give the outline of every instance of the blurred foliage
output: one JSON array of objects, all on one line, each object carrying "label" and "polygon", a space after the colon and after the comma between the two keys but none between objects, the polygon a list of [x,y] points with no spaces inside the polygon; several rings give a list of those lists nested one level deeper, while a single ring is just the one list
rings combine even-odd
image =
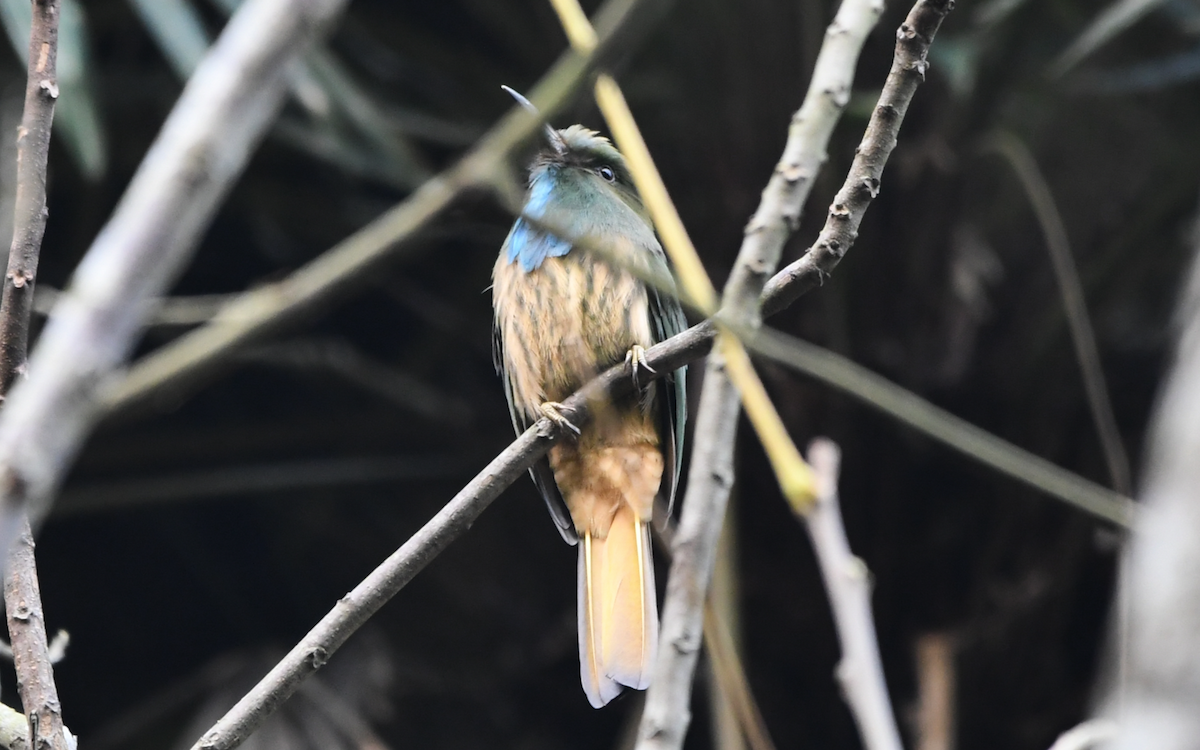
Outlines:
[{"label": "blurred foliage", "polygon": [[[264,662],[264,650],[288,647],[512,438],[490,351],[489,270],[510,221],[486,197],[468,195],[421,238],[422,251],[323,313],[246,352],[229,372],[199,390],[162,399],[156,414],[106,423],[82,456],[38,545],[48,625],[72,631],[72,650],[57,669],[66,720],[87,747],[184,747]],[[839,351],[991,431],[1101,483],[1106,475],[1042,237],[1012,171],[978,146],[999,129],[1029,144],[1060,206],[1080,269],[1123,440],[1136,461],[1170,342],[1170,308],[1191,247],[1200,175],[1200,92],[1194,71],[1200,7],[1194,0],[1166,0],[1110,33],[1060,79],[1049,70],[1099,20],[1106,5],[1085,0],[961,0],[943,31],[859,240],[831,282],[770,323]],[[951,632],[956,643],[958,735],[962,747],[1042,750],[1084,714],[1099,672],[1118,538],[1112,530],[976,466],[830,391],[766,364],[761,371],[797,441],[825,433],[843,445],[843,507],[853,548],[871,565],[885,668],[902,719],[915,703],[914,642],[927,632]],[[356,1],[334,36],[297,72],[285,111],[211,229],[176,294],[223,295],[287,274],[384,210],[457,155],[510,104],[499,84],[528,88],[566,44],[543,0]],[[332,662],[324,684],[343,697],[341,718],[318,717],[299,695],[270,736],[271,747],[338,746],[366,726],[390,746],[613,748],[636,700],[593,712],[578,687],[574,600],[575,552],[561,543],[528,481],[520,481]],[[800,101],[833,4],[827,0],[680,3],[616,72],[710,273],[722,282]],[[64,0],[57,135],[52,147],[50,214],[39,284],[60,288],[109,214],[206,45],[217,36],[233,0]],[[858,748],[854,726],[835,688],[836,642],[815,564],[757,446],[748,438],[740,448],[737,500],[741,629],[751,682],[778,747]],[[839,128],[790,258],[812,241],[847,167],[890,61],[895,30],[908,7],[895,1],[864,52],[851,111]],[[24,62],[10,55],[0,67],[0,91],[23,90]],[[3,0],[0,17],[22,56],[20,0]],[[179,334],[178,321],[148,329],[143,352]],[[568,120],[602,125],[585,96]],[[694,721],[689,748],[710,747],[706,721]]]}]

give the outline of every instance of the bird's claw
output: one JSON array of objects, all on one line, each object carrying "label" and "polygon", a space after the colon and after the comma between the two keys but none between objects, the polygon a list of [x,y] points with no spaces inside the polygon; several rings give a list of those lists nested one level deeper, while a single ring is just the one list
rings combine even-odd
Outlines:
[{"label": "bird's claw", "polygon": [[556,402],[544,402],[538,408],[542,416],[561,429],[567,430],[571,432],[576,436],[581,435],[581,430],[562,414],[563,404]]},{"label": "bird's claw", "polygon": [[657,371],[648,364],[646,352],[642,346],[635,344],[628,351],[625,358],[625,363],[630,366],[633,381],[636,388],[640,389],[641,385],[639,381],[639,371],[643,369],[652,374],[657,374]]}]

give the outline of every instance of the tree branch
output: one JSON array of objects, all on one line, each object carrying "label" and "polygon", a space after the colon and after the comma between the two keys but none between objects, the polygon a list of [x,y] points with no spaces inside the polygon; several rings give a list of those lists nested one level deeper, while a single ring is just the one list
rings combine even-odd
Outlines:
[{"label": "tree branch", "polygon": [[[1198,243],[1189,278],[1178,307],[1177,320],[1180,330],[1173,364],[1162,390],[1151,426],[1139,519],[1123,562],[1127,569],[1120,582],[1128,588],[1130,611],[1127,670],[1110,687],[1100,714],[1117,722],[1117,738],[1104,746],[1116,750],[1151,748],[1158,750],[1181,750],[1195,747],[1200,733],[1200,643],[1195,636],[1200,630],[1200,459],[1200,323],[1200,243]],[[1110,650],[1110,659],[1116,658],[1116,649]]]},{"label": "tree branch", "polygon": [[[17,138],[17,180],[13,225],[13,236],[0,306],[0,399],[6,395],[14,382],[24,373],[35,278],[47,219],[46,198],[46,171],[55,103],[58,96],[57,63],[59,4],[57,0],[33,2],[24,110]],[[29,747],[67,750],[71,735],[65,729],[48,645],[31,529],[24,513],[18,518],[19,542],[7,551],[3,589],[7,623],[19,693],[26,716],[24,728]]]},{"label": "tree branch", "polygon": [[[228,750],[237,746],[289,697],[306,677],[324,665],[330,656],[369,618],[456,538],[467,530],[484,509],[550,447],[550,442],[539,435],[539,428],[549,424],[546,419],[524,433],[497,457],[428,522],[349,593],[248,693],[193,745],[193,750]],[[570,401],[581,406],[583,401],[576,395]]]},{"label": "tree branch", "polygon": [[[697,653],[694,642],[702,630],[702,608],[732,481],[734,444],[740,395],[727,374],[727,365],[748,367],[740,350],[729,349],[730,362],[719,346],[708,358],[696,428],[691,467],[663,609],[660,648],[640,727],[639,750],[674,750],[681,747],[690,721],[689,704]],[[784,153],[764,192],[760,205],[747,227],[738,258],[724,293],[720,318],[753,331],[760,323],[759,299],[763,284],[778,264],[784,243],[796,225],[819,166],[825,159],[826,144],[848,98],[859,50],[884,9],[880,1],[845,2],[827,32],[804,103],[794,117]],[[896,131],[917,84],[901,87],[893,79],[909,77],[906,65],[894,65],[847,182],[839,196],[841,203],[858,194],[863,153],[872,153],[873,137],[886,136],[887,145],[874,148],[875,189],[860,204],[858,219],[877,190],[878,178],[895,142]],[[885,109],[899,112],[889,129],[876,125]],[[909,24],[920,15],[927,2],[921,0],[910,15]],[[901,57],[906,26],[902,26],[896,55]],[[843,254],[853,240],[853,234],[844,233]],[[927,46],[937,28],[935,23],[923,38]],[[799,500],[801,495],[784,486],[784,494]],[[889,98],[889,83],[898,93]],[[917,59],[924,66],[924,48]],[[830,217],[839,213],[837,201]],[[937,15],[938,23],[949,9]]]},{"label": "tree branch", "polygon": [[1095,516],[1123,527],[1133,526],[1137,508],[1131,499],[1061,468],[978,427],[932,404],[911,392],[833,352],[769,328],[762,328],[755,335],[745,335],[746,346],[752,351],[826,383],[906,425],[991,468]]},{"label": "tree branch", "polygon": [[34,523],[44,512],[64,471],[97,416],[99,385],[127,357],[150,299],[161,294],[180,269],[283,100],[291,64],[331,22],[346,0],[250,0],[235,14],[187,86],[114,213],[75,272],[72,286],[51,317],[28,366],[34,376],[16,386],[0,418],[0,546],[6,549],[19,530],[21,514],[28,511]]},{"label": "tree branch", "polygon": [[810,509],[794,508],[806,527],[820,566],[842,649],[842,659],[836,671],[843,695],[850,706],[865,747],[869,750],[903,750],[883,674],[870,601],[870,575],[863,561],[850,551],[839,509],[837,486],[841,452],[836,444],[826,439],[816,439],[809,447],[808,459],[817,474],[820,491],[818,500]]},{"label": "tree branch", "polygon": [[23,117],[18,131],[17,175],[12,242],[0,305],[0,393],[7,393],[16,378],[24,372],[31,306],[41,244],[47,221],[46,194],[46,171],[55,102],[58,96],[56,65],[59,9],[57,0],[42,0],[33,3],[28,65]]},{"label": "tree branch", "polygon": [[926,59],[929,47],[942,21],[954,6],[954,0],[919,0],[898,31],[894,61],[846,180],[833,201],[826,223],[815,244],[800,258],[770,280],[765,289],[768,298],[763,310],[768,316],[786,307],[812,288],[823,284],[855,240],[866,208],[879,192],[883,169],[896,144],[899,129],[917,87],[923,81],[929,65]]}]

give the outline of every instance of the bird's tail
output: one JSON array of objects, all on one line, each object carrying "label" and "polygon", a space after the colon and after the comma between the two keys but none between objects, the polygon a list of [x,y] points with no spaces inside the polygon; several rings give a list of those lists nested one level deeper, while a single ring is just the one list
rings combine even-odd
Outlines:
[{"label": "bird's tail", "polygon": [[658,638],[658,619],[649,526],[627,505],[621,504],[605,539],[586,532],[581,541],[578,574],[578,609],[581,674],[584,689],[591,704],[598,708],[610,702],[625,686],[641,689],[648,687]]}]

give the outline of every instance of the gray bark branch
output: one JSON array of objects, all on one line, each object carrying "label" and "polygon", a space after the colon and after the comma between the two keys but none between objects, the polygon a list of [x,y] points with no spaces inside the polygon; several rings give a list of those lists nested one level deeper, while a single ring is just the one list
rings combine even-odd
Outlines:
[{"label": "gray bark branch", "polygon": [[[55,103],[58,97],[57,60],[59,5],[57,0],[33,1],[23,116],[17,135],[17,175],[12,240],[0,304],[0,398],[4,397],[25,369],[33,294],[41,246],[47,221],[46,196],[46,173]],[[71,739],[65,728],[49,650],[31,529],[27,519],[20,517],[18,542],[7,552],[3,588],[7,624],[20,699],[25,710],[28,747],[67,750]]]},{"label": "gray bark branch", "polygon": [[73,284],[53,313],[28,366],[34,376],[16,385],[0,418],[0,542],[6,550],[18,533],[25,512],[35,524],[45,511],[64,472],[98,413],[100,384],[127,358],[150,300],[160,295],[176,276],[283,100],[292,65],[338,14],[346,0],[249,0],[233,17],[188,84],[113,215],[76,270]]},{"label": "gray bark branch", "polygon": [[[1200,242],[1176,317],[1180,330],[1174,359],[1152,422],[1138,518],[1123,563],[1128,568],[1121,578],[1129,603],[1127,666],[1111,687],[1101,714],[1117,722],[1117,738],[1104,746],[1116,750],[1139,748],[1182,750],[1196,748],[1200,730],[1200,642],[1195,635],[1200,631]],[[1118,656],[1114,647],[1109,659]]]}]

